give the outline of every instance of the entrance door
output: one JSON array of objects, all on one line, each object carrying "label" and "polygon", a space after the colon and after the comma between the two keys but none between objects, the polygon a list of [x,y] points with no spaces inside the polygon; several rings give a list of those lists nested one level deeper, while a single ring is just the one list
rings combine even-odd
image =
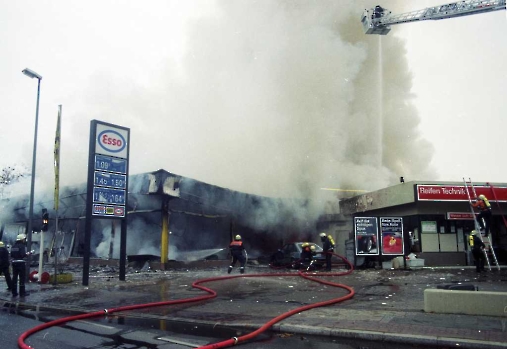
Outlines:
[{"label": "entrance door", "polygon": [[450,220],[449,223],[449,229],[456,232],[458,241],[458,251],[462,252],[468,250],[468,243],[467,238],[470,233],[474,228],[474,220]]}]

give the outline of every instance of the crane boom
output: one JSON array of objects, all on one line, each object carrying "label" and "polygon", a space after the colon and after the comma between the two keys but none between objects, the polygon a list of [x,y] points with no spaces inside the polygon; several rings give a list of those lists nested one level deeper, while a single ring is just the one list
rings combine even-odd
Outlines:
[{"label": "crane boom", "polygon": [[365,34],[376,34],[385,35],[391,30],[390,25],[427,20],[435,20],[451,18],[501,10],[506,10],[506,0],[495,0],[491,1],[481,0],[465,0],[455,2],[396,15],[392,15],[390,11],[378,5],[374,8],[365,10],[361,18]]}]

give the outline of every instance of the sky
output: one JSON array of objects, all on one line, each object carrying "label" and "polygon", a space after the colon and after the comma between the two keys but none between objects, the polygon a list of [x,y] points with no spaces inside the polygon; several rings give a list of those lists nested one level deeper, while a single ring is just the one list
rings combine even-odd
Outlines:
[{"label": "sky", "polygon": [[[505,116],[507,75],[506,11],[451,19],[396,25],[387,36],[366,36],[359,21],[363,10],[381,2],[347,0],[335,1],[248,1],[168,0],[138,1],[0,0],[0,106],[1,130],[0,165],[31,168],[37,89],[37,81],[20,73],[27,67],[42,75],[37,146],[36,191],[53,188],[53,149],[58,105],[62,105],[61,158],[60,185],[86,182],[90,121],[95,119],[131,129],[129,168],[131,175],[160,169],[222,187],[259,195],[312,198],[323,194],[323,189],[374,190],[399,183],[400,175],[409,180],[461,181],[464,176],[474,181],[507,182],[504,173],[507,166],[501,155],[507,144]],[[426,8],[443,2],[387,0],[380,4],[396,14]],[[24,180],[14,189],[27,193],[31,185]]]},{"label": "sky", "polygon": [[[391,34],[398,35],[406,40],[407,55],[413,78],[413,86],[412,91],[416,97],[415,104],[421,118],[421,130],[425,138],[431,142],[435,148],[432,163],[438,171],[437,180],[460,181],[471,178],[473,182],[507,182],[506,172],[507,166],[501,155],[507,146],[505,134],[507,123],[505,116],[507,105],[505,94],[507,83],[507,41],[505,37],[507,30],[507,10],[436,21],[428,21],[392,26]],[[417,1],[419,9],[444,4],[440,0]],[[391,12],[397,13],[392,6]]]}]

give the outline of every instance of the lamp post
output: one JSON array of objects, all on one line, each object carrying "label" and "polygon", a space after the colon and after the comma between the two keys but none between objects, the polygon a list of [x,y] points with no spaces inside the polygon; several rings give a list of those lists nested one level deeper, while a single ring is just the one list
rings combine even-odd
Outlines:
[{"label": "lamp post", "polygon": [[[27,234],[27,251],[31,251],[32,235],[32,225],[33,217],[34,197],[35,174],[36,166],[36,155],[37,143],[38,123],[39,105],[40,93],[40,85],[42,76],[31,70],[26,68],[21,72],[31,78],[38,78],[37,98],[36,107],[35,126],[34,135],[33,154],[32,159],[31,182],[30,196],[29,207],[29,214]],[[26,275],[28,279],[29,274],[30,262],[31,258],[29,254],[28,258],[27,269]]]}]

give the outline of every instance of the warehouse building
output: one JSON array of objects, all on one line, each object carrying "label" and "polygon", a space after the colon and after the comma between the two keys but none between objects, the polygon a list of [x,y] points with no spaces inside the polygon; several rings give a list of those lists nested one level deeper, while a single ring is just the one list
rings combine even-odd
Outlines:
[{"label": "warehouse building", "polygon": [[[223,258],[233,235],[239,234],[243,235],[250,257],[268,256],[289,239],[296,239],[300,236],[307,236],[309,229],[315,230],[305,215],[308,202],[291,199],[278,199],[241,193],[177,175],[161,169],[157,171],[129,176],[127,210],[127,253],[129,257],[143,255],[163,261],[167,252],[167,260],[185,260],[207,258]],[[49,213],[49,228],[43,239],[44,250],[51,256],[54,248],[63,249],[68,257],[81,257],[85,248],[84,234],[86,214],[86,183],[60,188],[60,201],[58,213],[53,210],[53,191],[35,196],[33,226],[33,248],[37,250],[42,222],[41,211],[46,208]],[[92,258],[119,259],[120,224],[117,219],[99,218],[93,219],[90,249]],[[0,200],[2,209],[0,239],[7,244],[13,244],[17,234],[26,232],[29,202],[30,198],[26,195]]]}]

